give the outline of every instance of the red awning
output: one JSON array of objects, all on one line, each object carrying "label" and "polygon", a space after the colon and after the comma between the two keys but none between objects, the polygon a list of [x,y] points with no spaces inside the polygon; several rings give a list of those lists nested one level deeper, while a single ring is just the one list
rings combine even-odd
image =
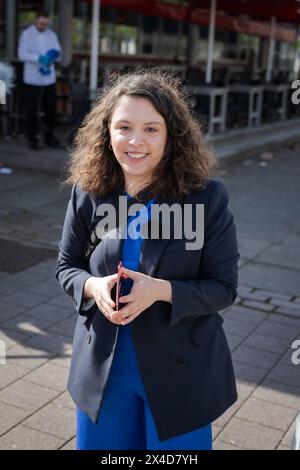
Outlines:
[{"label": "red awning", "polygon": [[[251,18],[265,21],[270,20],[271,16],[275,17],[277,22],[283,22],[300,24],[300,2],[297,0],[217,0],[217,11],[223,11],[229,14],[238,14],[249,15]],[[190,0],[190,3],[194,5],[198,8],[209,8],[210,0]]]},{"label": "red awning", "polygon": [[[236,31],[241,33],[266,37],[270,37],[270,20],[271,16],[275,16],[277,22],[281,22],[300,23],[300,1],[291,0],[217,0],[216,28],[220,30]],[[101,6],[118,8],[141,13],[147,16],[156,16],[177,21],[187,21],[196,24],[205,25],[209,25],[209,16],[210,0],[188,0],[185,5],[178,5],[160,0],[101,0]],[[275,39],[291,43],[295,43],[297,36],[296,29],[280,26],[276,24]],[[249,19],[238,16],[239,15],[248,15]]]},{"label": "red awning", "polygon": [[[265,21],[270,20],[271,16],[275,16],[277,22],[283,22],[300,24],[300,0],[217,0],[217,11],[230,14],[249,15],[252,19],[263,20]],[[182,5],[162,0],[101,0],[101,5],[106,6],[110,6],[140,12],[146,15],[161,16],[168,15],[169,19],[180,20],[187,20],[190,15],[192,21],[194,12],[198,9],[210,9],[210,0],[183,0]],[[93,0],[85,0],[90,2]]]}]

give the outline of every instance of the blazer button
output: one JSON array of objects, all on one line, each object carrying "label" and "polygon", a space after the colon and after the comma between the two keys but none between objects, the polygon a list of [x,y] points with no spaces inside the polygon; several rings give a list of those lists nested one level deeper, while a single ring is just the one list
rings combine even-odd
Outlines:
[{"label": "blazer button", "polygon": [[88,334],[87,339],[87,343],[90,344],[91,342],[91,334]]},{"label": "blazer button", "polygon": [[178,357],[176,363],[177,365],[181,367],[186,365],[186,360],[182,357]]}]

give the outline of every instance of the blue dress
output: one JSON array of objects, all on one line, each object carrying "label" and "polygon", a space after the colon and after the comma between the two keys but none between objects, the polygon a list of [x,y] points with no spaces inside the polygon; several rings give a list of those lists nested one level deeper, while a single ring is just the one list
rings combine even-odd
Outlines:
[{"label": "blue dress", "polygon": [[[99,415],[98,423],[94,424],[77,406],[77,425],[76,448],[81,450],[212,450],[212,433],[211,424],[193,431],[162,441],[158,437],[155,424],[140,374],[132,337],[132,326],[130,322],[128,325],[119,326],[117,341],[113,360]],[[131,270],[138,271],[140,254],[143,242],[141,237],[135,238],[134,233],[137,233],[137,228],[124,239],[122,251],[122,262],[125,267]],[[147,208],[140,215],[145,222],[150,218],[151,206],[154,200],[147,202]],[[133,280],[127,279],[124,294],[129,293],[132,285]],[[131,223],[138,214],[128,217],[127,234]]]}]

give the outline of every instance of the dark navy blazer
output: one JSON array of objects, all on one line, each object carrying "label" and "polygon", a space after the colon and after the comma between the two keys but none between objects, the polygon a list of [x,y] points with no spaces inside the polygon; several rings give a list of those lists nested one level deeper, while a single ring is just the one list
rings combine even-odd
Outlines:
[{"label": "dark navy blazer", "polygon": [[[153,277],[169,280],[172,288],[172,304],[158,300],[131,323],[134,343],[141,375],[160,439],[164,440],[204,426],[217,418],[238,399],[231,356],[222,325],[223,319],[217,311],[230,306],[236,298],[238,253],[235,223],[231,212],[228,208],[228,194],[222,182],[209,180],[206,189],[194,191],[184,197],[156,199],[159,203],[204,204],[204,246],[197,250],[185,250],[185,239],[176,239],[171,232],[171,239],[145,239],[141,253],[139,271]],[[68,383],[68,390],[76,403],[96,424],[113,357],[119,326],[112,323],[101,313],[95,304],[88,310],[83,310],[83,285],[89,276],[106,276],[116,273],[122,250],[122,240],[104,237],[88,259],[85,255],[84,246],[90,236],[91,229],[99,219],[95,213],[100,203],[112,203],[117,209],[119,192],[99,199],[74,186],[65,219],[56,270],[56,276],[62,288],[73,298],[78,315],[73,342],[73,351]]]}]

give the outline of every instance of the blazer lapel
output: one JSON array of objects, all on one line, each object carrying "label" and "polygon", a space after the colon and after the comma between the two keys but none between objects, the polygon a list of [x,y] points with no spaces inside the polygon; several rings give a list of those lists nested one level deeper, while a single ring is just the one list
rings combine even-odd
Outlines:
[{"label": "blazer lapel", "polygon": [[[120,232],[126,230],[123,220],[119,223],[118,216],[116,226],[106,233],[101,242],[106,270],[108,275],[115,274],[117,271],[118,264],[122,257],[123,240],[120,236]],[[144,240],[140,256],[139,271],[153,277],[158,266],[160,260],[166,247],[169,242],[169,239],[154,239],[148,238]],[[183,205],[183,197],[170,197],[168,198],[157,198],[155,202],[157,204],[166,204],[170,207],[175,203]],[[119,196],[122,195],[122,189],[101,201],[101,203],[109,203],[113,204],[118,214],[119,204]],[[170,228],[170,238],[172,238],[176,221],[173,222]],[[148,228],[149,238],[151,234],[150,227],[150,220],[148,223]],[[159,224],[160,234],[161,232],[162,222],[160,219]]]},{"label": "blazer lapel", "polygon": [[102,238],[101,243],[103,252],[104,261],[106,269],[108,276],[116,273],[118,268],[118,264],[121,259],[122,253],[122,249],[123,239],[119,236],[122,229],[123,231],[125,227],[119,224],[118,216],[119,202],[119,196],[121,196],[124,190],[121,187],[121,189],[101,200],[100,204],[106,203],[113,205],[115,209],[117,215],[116,220],[116,227],[111,227],[110,231],[105,234]]}]

